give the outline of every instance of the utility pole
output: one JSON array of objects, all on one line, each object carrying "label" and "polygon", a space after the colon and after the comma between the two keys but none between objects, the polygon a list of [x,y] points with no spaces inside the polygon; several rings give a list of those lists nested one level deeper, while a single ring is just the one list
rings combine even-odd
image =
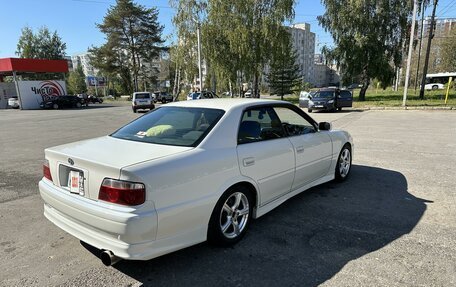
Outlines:
[{"label": "utility pole", "polygon": [[422,46],[422,41],[424,34],[423,35],[424,27],[424,15],[426,6],[424,1],[421,2],[422,7],[421,16],[421,29],[420,33],[419,50],[418,54],[417,67],[415,81],[414,85],[415,95],[416,95],[417,86],[419,74],[420,63]]},{"label": "utility pole", "polygon": [[437,4],[438,4],[438,0],[434,0],[433,12],[432,13],[430,27],[429,31],[427,47],[425,61],[424,65],[422,78],[421,83],[419,99],[424,99],[424,91],[426,78],[428,67],[429,61],[429,57],[432,39],[433,39],[434,35],[435,16]]},{"label": "utility pole", "polygon": [[415,28],[416,16],[418,3],[416,2],[419,0],[414,0],[411,31],[410,38],[408,56],[407,63],[406,76],[404,88],[403,102],[402,106],[406,106],[407,93],[409,84],[410,76],[411,59],[412,57],[413,44]]}]

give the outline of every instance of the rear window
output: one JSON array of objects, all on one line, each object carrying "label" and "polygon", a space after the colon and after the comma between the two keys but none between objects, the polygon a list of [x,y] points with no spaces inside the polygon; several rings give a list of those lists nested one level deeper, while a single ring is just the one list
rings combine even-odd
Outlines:
[{"label": "rear window", "polygon": [[199,144],[220,119],[223,115],[224,111],[216,109],[196,108],[166,107],[161,107],[141,117],[120,129],[111,135],[116,138],[136,141],[149,143],[178,146],[185,146],[190,147]]},{"label": "rear window", "polygon": [[135,99],[148,99],[150,98],[150,94],[148,93],[140,93],[135,95]]}]

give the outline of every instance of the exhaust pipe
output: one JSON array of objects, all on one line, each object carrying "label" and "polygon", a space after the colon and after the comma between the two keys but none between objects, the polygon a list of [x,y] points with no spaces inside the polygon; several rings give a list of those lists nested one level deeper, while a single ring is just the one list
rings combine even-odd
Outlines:
[{"label": "exhaust pipe", "polygon": [[114,255],[112,251],[106,250],[105,250],[101,252],[100,257],[100,258],[102,262],[105,266],[110,266],[116,263],[122,259]]}]

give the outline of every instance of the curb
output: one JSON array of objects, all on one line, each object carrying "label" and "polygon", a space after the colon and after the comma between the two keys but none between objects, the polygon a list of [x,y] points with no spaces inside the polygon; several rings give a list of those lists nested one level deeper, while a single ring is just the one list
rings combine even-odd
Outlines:
[{"label": "curb", "polygon": [[456,107],[448,106],[450,107],[441,107],[421,106],[407,106],[405,107],[363,107],[353,108],[354,110],[358,109],[359,110],[447,110],[445,111],[451,110],[456,111]]}]

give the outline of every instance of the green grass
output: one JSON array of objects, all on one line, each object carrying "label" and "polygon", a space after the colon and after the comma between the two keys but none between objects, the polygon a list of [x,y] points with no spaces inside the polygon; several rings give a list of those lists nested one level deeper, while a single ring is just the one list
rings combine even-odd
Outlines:
[{"label": "green grass", "polygon": [[[360,90],[358,89],[353,92],[354,99],[353,106],[355,108],[378,107],[401,107],[403,102],[403,88],[396,92],[389,88],[385,90],[380,89],[377,91],[374,89],[369,89],[366,93],[366,101],[359,101],[359,94]],[[430,91],[425,91],[425,100],[419,100],[419,91],[418,89],[415,96],[415,89],[409,89],[407,97],[406,105],[412,107],[427,107],[425,106],[434,107],[451,107],[456,108],[456,92],[454,89],[450,91],[447,104],[445,106],[445,96],[446,90]],[[289,96],[284,99],[295,104],[299,104],[299,100],[298,96]]]}]

